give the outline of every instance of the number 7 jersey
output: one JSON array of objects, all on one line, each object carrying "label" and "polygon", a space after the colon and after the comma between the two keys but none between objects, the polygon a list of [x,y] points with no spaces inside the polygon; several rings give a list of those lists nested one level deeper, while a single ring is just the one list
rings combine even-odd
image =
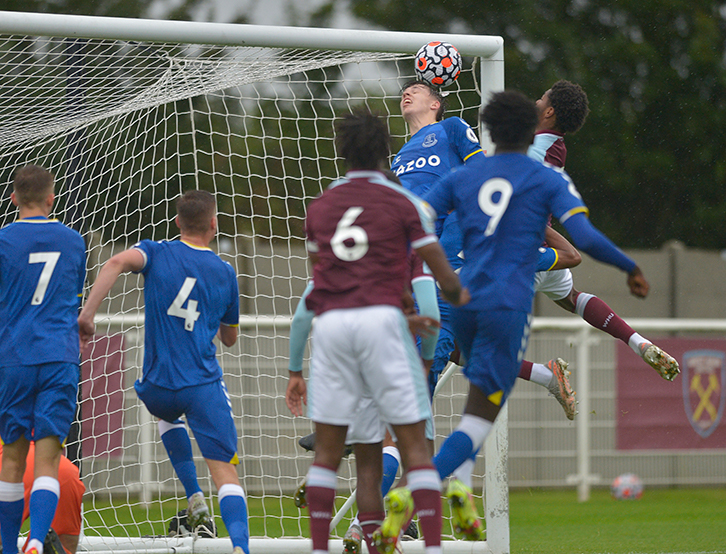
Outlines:
[{"label": "number 7 jersey", "polygon": [[161,387],[173,390],[212,382],[222,378],[222,370],[216,358],[216,349],[213,340],[221,324],[237,326],[239,322],[239,295],[236,275],[232,266],[218,257],[211,249],[195,246],[179,240],[158,242],[145,240],[134,246],[144,254],[145,264],[141,272],[144,277],[145,321],[145,341],[143,379]]},{"label": "number 7 jersey", "polygon": [[32,217],[19,220],[0,230],[0,338],[0,367],[41,364],[55,362],[79,363],[80,357],[77,317],[85,279],[85,244],[80,234],[57,221],[41,217]]}]

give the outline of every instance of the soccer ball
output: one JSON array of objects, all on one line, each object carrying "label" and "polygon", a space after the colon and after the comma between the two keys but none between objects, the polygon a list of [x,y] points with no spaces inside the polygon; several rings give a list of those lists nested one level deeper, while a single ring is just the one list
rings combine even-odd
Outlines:
[{"label": "soccer ball", "polygon": [[611,494],[615,499],[622,500],[635,500],[641,498],[644,488],[642,480],[634,474],[630,473],[626,473],[619,476],[614,479],[611,485]]},{"label": "soccer ball", "polygon": [[417,77],[433,85],[444,87],[452,84],[458,77],[460,73],[462,65],[462,59],[457,49],[449,43],[436,41],[423,45],[416,54],[415,63],[415,70]]}]

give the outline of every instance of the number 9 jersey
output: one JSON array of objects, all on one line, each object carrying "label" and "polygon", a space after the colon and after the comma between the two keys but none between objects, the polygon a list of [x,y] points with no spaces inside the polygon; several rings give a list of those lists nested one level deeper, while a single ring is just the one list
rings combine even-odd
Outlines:
[{"label": "number 9 jersey", "polygon": [[145,264],[141,272],[144,276],[145,320],[145,334],[143,379],[163,388],[174,390],[215,381],[222,377],[222,370],[216,358],[216,348],[213,342],[220,325],[237,326],[239,322],[239,295],[236,275],[232,266],[218,257],[211,249],[200,247],[181,241],[156,241],[144,240],[134,246],[144,255]]},{"label": "number 9 jersey", "polygon": [[472,299],[462,310],[515,310],[527,313],[531,312],[534,293],[533,283],[539,251],[550,214],[558,218],[562,224],[574,214],[587,212],[581,197],[567,174],[519,153],[507,153],[489,157],[479,156],[449,174],[436,184],[424,197],[438,213],[446,213],[452,209],[456,209],[463,238],[464,263],[460,275],[462,285],[469,288]]}]

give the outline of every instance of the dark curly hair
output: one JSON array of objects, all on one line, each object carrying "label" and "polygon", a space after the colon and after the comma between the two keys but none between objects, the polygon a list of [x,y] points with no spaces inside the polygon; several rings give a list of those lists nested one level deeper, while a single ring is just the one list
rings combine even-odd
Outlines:
[{"label": "dark curly hair", "polygon": [[338,153],[345,159],[350,168],[357,169],[379,169],[390,154],[390,137],[386,121],[380,117],[363,108],[355,110],[339,119],[335,123],[335,142]]},{"label": "dark curly hair", "polygon": [[538,121],[538,113],[535,103],[520,92],[513,90],[507,90],[492,94],[491,99],[481,112],[480,119],[489,132],[492,140],[498,147],[504,147],[512,149],[525,148],[531,143]]},{"label": "dark curly hair", "polygon": [[588,99],[586,94],[580,85],[564,80],[559,80],[551,88],[549,92],[549,100],[550,104],[554,110],[559,130],[564,133],[574,133],[581,128],[589,112]]},{"label": "dark curly hair", "polygon": [[410,87],[417,85],[421,85],[425,87],[429,90],[431,95],[435,97],[439,102],[440,106],[436,114],[436,121],[441,121],[443,118],[447,108],[447,103],[445,98],[440,89],[428,82],[421,80],[412,80],[404,84],[401,90],[401,94]]}]

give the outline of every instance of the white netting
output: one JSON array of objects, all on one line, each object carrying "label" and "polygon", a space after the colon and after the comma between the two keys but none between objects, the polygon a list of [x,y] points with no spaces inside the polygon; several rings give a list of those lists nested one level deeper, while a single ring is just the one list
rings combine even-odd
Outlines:
[{"label": "white netting", "polygon": [[[239,431],[240,475],[249,498],[252,536],[293,538],[308,536],[307,521],[289,498],[312,460],[297,444],[297,439],[311,431],[310,421],[292,418],[284,404],[287,369],[288,322],[308,278],[303,238],[304,207],[343,171],[333,147],[333,119],[361,103],[389,116],[395,151],[404,143],[406,130],[398,109],[400,86],[413,77],[413,57],[396,54],[190,45],[0,36],[0,176],[8,185],[17,166],[37,162],[57,175],[55,215],[84,234],[88,244],[89,286],[103,261],[141,239],[175,238],[173,201],[184,189],[203,188],[217,194],[220,232],[214,248],[238,270],[243,320],[239,344],[220,353]],[[84,518],[87,536],[137,537],[165,533],[171,516],[186,505],[183,490],[174,475],[152,420],[135,396],[133,384],[140,374],[143,333],[141,282],[135,275],[123,276],[98,312],[109,315],[98,325],[99,336],[83,367],[82,401],[82,473],[87,489]],[[448,97],[451,112],[475,124],[479,102],[469,59],[467,67]],[[460,376],[435,403],[439,436],[447,435],[461,408],[465,387]],[[340,501],[356,486],[351,461],[346,459],[340,470]],[[16,217],[7,192],[2,197],[0,216],[4,225]],[[202,487],[211,495],[213,485],[194,445]],[[474,484],[481,486],[481,470]]]}]

